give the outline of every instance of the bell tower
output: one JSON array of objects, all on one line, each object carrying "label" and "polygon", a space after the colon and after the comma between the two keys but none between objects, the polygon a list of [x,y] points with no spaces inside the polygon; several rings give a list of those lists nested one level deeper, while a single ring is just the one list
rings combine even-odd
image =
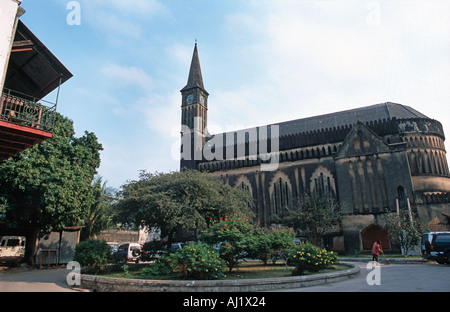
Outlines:
[{"label": "bell tower", "polygon": [[197,163],[203,159],[202,150],[205,143],[207,124],[207,117],[208,93],[204,87],[197,46],[197,42],[195,44],[187,85],[180,91],[182,95],[182,103],[181,108],[182,112],[181,121],[181,154],[180,169],[196,169]]}]

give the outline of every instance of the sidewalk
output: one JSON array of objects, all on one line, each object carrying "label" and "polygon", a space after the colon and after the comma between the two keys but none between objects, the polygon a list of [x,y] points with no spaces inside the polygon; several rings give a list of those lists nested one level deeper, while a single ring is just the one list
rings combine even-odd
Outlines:
[{"label": "sidewalk", "polygon": [[0,292],[70,292],[74,291],[71,286],[68,285],[66,281],[66,276],[70,271],[64,268],[37,269],[28,267],[23,267],[19,268],[13,268],[0,271]]}]

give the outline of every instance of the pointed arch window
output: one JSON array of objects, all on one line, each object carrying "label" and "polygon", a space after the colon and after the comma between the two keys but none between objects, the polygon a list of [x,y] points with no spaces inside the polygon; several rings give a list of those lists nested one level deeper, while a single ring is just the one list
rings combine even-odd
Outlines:
[{"label": "pointed arch window", "polygon": [[407,206],[406,193],[404,187],[400,185],[397,189],[398,197],[399,207],[402,208],[406,207]]},{"label": "pointed arch window", "polygon": [[292,202],[292,188],[290,180],[287,175],[279,171],[272,179],[269,186],[269,190],[271,207],[271,214],[282,214],[287,210],[291,208]]},{"label": "pointed arch window", "polygon": [[332,173],[323,165],[319,165],[313,173],[310,182],[310,186],[311,196],[316,198],[321,197],[325,198],[331,201],[336,198],[336,190],[335,181]]},{"label": "pointed arch window", "polygon": [[240,188],[249,192],[252,196],[253,198],[253,189],[251,183],[248,179],[248,178],[243,175],[241,175],[236,181],[233,187]]}]

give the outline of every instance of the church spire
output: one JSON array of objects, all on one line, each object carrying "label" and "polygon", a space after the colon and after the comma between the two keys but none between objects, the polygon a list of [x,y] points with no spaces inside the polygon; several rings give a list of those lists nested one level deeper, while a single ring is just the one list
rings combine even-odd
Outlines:
[{"label": "church spire", "polygon": [[181,92],[194,88],[198,87],[199,88],[206,92],[203,82],[199,58],[197,47],[197,42],[195,42],[195,44],[190,70],[187,84],[181,91]]},{"label": "church spire", "polygon": [[202,153],[203,147],[206,141],[207,130],[208,93],[204,87],[196,41],[187,84],[181,91],[182,97],[182,102],[181,109],[182,113],[181,120],[182,129],[181,134],[181,150],[180,169],[186,168],[191,169],[196,169],[198,162],[202,160],[203,155]]}]

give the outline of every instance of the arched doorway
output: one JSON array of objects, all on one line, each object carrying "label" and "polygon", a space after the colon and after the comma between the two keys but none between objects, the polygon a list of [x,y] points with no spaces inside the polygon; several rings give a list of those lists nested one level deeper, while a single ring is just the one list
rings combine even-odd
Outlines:
[{"label": "arched doorway", "polygon": [[371,250],[374,243],[374,242],[379,240],[381,243],[383,251],[384,250],[389,250],[390,248],[390,244],[389,239],[388,232],[381,227],[377,225],[373,224],[371,224],[361,231],[361,238],[363,250]]}]

